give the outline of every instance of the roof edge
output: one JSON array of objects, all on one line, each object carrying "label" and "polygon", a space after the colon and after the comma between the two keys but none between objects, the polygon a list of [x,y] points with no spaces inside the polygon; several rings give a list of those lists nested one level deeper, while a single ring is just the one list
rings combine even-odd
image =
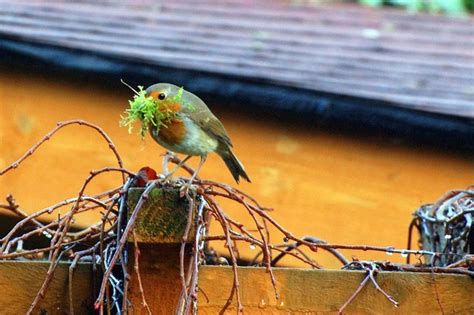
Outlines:
[{"label": "roof edge", "polygon": [[182,86],[199,95],[204,95],[236,105],[246,104],[244,111],[255,112],[271,112],[272,116],[302,119],[308,123],[326,126],[348,132],[357,131],[401,139],[407,142],[427,144],[439,148],[444,148],[467,153],[474,153],[474,119],[433,113],[401,108],[389,102],[334,94],[284,86],[269,82],[194,70],[176,68],[131,60],[125,60],[114,56],[99,54],[88,51],[73,49],[0,36],[0,53],[3,57],[2,63],[12,66],[28,68],[32,71],[42,71],[67,73],[74,69],[74,75],[91,77],[96,81],[110,85],[110,78],[117,79],[113,85],[118,86],[119,82],[118,78],[122,78],[131,84],[149,85],[158,81],[169,82]]}]

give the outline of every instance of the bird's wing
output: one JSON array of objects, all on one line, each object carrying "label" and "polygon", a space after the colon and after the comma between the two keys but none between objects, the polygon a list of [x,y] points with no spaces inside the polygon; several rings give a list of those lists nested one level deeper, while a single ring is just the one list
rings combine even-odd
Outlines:
[{"label": "bird's wing", "polygon": [[187,101],[181,110],[181,112],[187,116],[207,133],[215,137],[219,141],[231,147],[232,147],[232,143],[223,125],[215,116],[201,99],[193,94],[190,93],[185,96]]}]

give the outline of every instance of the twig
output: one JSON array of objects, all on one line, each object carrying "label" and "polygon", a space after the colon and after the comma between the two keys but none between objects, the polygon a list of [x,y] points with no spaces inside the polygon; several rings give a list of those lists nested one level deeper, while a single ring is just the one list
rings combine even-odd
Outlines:
[{"label": "twig", "polygon": [[[300,242],[295,242],[295,243],[288,245],[284,252],[283,252],[274,258],[271,264],[273,266],[287,254],[294,249],[296,249],[303,244]],[[326,250],[332,254],[344,265],[350,264],[349,263],[349,261],[340,253],[335,249],[331,248],[324,248],[322,249]],[[325,244],[326,242],[327,241],[320,240],[314,237],[310,236],[306,236],[302,238],[304,241],[308,241],[315,244]]]},{"label": "twig", "polygon": [[376,266],[373,264],[371,264],[369,268],[372,268],[372,272],[369,272],[369,276],[375,288],[380,292],[396,307],[400,306],[399,305],[399,303],[391,296],[384,291],[380,286],[375,279],[375,275],[377,272]]},{"label": "twig", "polygon": [[[47,141],[57,132],[61,129],[66,126],[75,124],[89,127],[97,131],[106,141],[113,152],[117,160],[118,166],[123,169],[123,162],[113,142],[109,136],[99,126],[95,125],[83,120],[70,120],[57,123],[57,126],[48,133],[37,143],[26,152],[23,156],[13,163],[4,169],[0,171],[0,176],[6,173],[12,169],[17,168],[21,163],[35,152],[43,143]],[[123,177],[123,181],[125,181],[125,177]]]},{"label": "twig", "polygon": [[185,276],[184,264],[185,256],[185,248],[188,241],[190,231],[193,224],[194,203],[194,199],[186,192],[186,197],[188,204],[188,216],[184,234],[182,238],[180,250],[180,276],[181,280],[182,290],[186,294],[184,295],[185,299],[184,304],[186,310],[187,304],[188,306],[189,297],[187,293],[188,291]]},{"label": "twig", "polygon": [[[204,222],[204,217],[203,213],[204,209],[207,204],[202,196],[200,196],[199,205],[197,209],[196,214],[194,221],[195,230],[192,256],[189,264],[187,281],[189,288],[188,292],[184,291],[186,295],[184,298],[184,314],[188,314],[193,310],[196,315],[197,312],[197,301],[198,279],[198,270],[201,263],[200,255],[204,248],[204,243],[202,237],[206,232],[206,222]],[[178,308],[177,311],[181,311]]]},{"label": "twig", "polygon": [[378,271],[378,267],[375,263],[371,262],[353,262],[343,267],[343,269],[347,269],[360,268],[367,271],[366,276],[355,291],[343,305],[339,309],[337,313],[342,314],[344,310],[357,296],[361,291],[370,279],[371,280],[375,288],[387,298],[395,307],[399,307],[399,303],[392,297],[381,288],[375,279],[375,275]]},{"label": "twig", "polygon": [[453,263],[445,267],[448,268],[454,268],[462,266],[460,265],[465,265],[474,264],[474,255],[466,255],[461,259],[456,262]]},{"label": "twig", "polygon": [[136,233],[134,229],[132,229],[132,233],[134,242],[135,250],[134,254],[135,258],[134,263],[134,269],[136,273],[140,293],[142,300],[142,304],[145,308],[148,314],[151,315],[152,313],[150,308],[146,300],[146,299],[142,282],[142,279],[140,274],[139,261],[140,252],[137,239]]},{"label": "twig", "polygon": [[343,314],[343,312],[348,305],[355,299],[362,289],[363,289],[370,279],[370,277],[368,273],[366,276],[355,291],[343,305],[339,308],[338,313],[339,314]]},{"label": "twig", "polygon": [[[127,267],[128,256],[127,241],[132,234],[135,245],[135,269],[143,304],[149,315],[152,311],[146,301],[139,266],[139,251],[137,239],[133,228],[138,215],[151,190],[157,185],[166,185],[166,179],[149,182],[128,219],[127,197],[129,188],[137,183],[135,174],[121,167],[110,167],[90,172],[76,198],[69,199],[29,215],[22,211],[12,197],[7,198],[7,205],[0,206],[14,213],[22,218],[6,236],[1,239],[0,259],[11,259],[19,257],[27,257],[49,252],[50,265],[42,286],[30,307],[29,314],[33,312],[46,291],[60,260],[66,258],[72,259],[69,274],[69,295],[70,313],[74,313],[72,280],[74,269],[82,257],[91,253],[94,265],[99,262],[103,267],[103,278],[95,306],[100,314],[107,313],[127,314],[131,305],[127,298],[128,287],[130,278]],[[430,272],[434,278],[435,273],[465,274],[474,277],[474,272],[465,267],[473,264],[472,256],[467,256],[445,267],[406,265],[392,265],[388,263],[356,262],[350,263],[338,250],[357,250],[430,256],[434,259],[454,254],[447,252],[440,253],[424,250],[410,250],[411,238],[407,249],[364,245],[330,244],[310,236],[298,237],[286,229],[269,215],[270,208],[263,207],[251,196],[226,184],[195,178],[192,183],[192,190],[196,192],[196,198],[201,199],[195,220],[193,220],[196,200],[187,194],[188,202],[188,219],[180,250],[180,273],[182,290],[177,312],[186,315],[196,311],[198,287],[199,266],[204,260],[204,254],[212,241],[224,241],[229,255],[233,273],[233,284],[228,298],[221,313],[225,312],[236,296],[237,313],[243,312],[238,272],[239,246],[244,243],[259,247],[261,251],[252,261],[265,266],[278,299],[278,293],[272,267],[287,254],[314,268],[321,268],[304,249],[316,252],[321,249],[329,252],[348,268],[353,267],[366,270],[367,274],[356,290],[340,308],[340,314],[354,300],[370,279],[374,287],[396,306],[398,302],[380,287],[376,280],[376,275],[379,270]],[[85,196],[85,189],[98,174],[114,171],[130,177],[120,188],[93,196]],[[228,216],[218,202],[223,199],[229,200],[242,206],[253,222],[249,227]],[[100,222],[73,233],[71,230],[76,214],[101,208],[102,217]],[[34,234],[48,233],[52,238],[49,247],[24,251],[17,246],[17,252],[8,253],[13,248]],[[17,167],[55,133],[67,124],[91,125],[80,121],[69,121],[61,123],[17,161],[2,173]],[[44,225],[36,218],[71,204],[70,210],[56,220]],[[195,171],[173,154],[169,154],[164,158],[165,168],[169,162],[179,165],[191,175]],[[473,194],[472,190],[453,191],[438,202],[438,207],[447,206],[447,201],[460,200],[456,194]],[[186,244],[189,243],[190,232],[194,222],[196,229],[188,268],[185,269]],[[280,245],[271,244],[270,229],[275,229],[290,244]],[[216,220],[222,230],[222,235],[206,235],[212,220]],[[32,231],[19,233],[26,224],[33,224],[36,228]],[[464,209],[463,216],[473,212],[472,205],[468,204],[469,209]],[[177,183],[189,183],[189,178],[179,177]],[[120,166],[121,160],[112,143],[111,148],[116,154]],[[87,246],[85,250],[77,251],[78,244]],[[418,227],[414,220],[410,228]],[[431,222],[438,222],[432,218],[425,218]],[[114,268],[117,264],[123,269]],[[461,217],[459,212],[455,217]]]},{"label": "twig", "polygon": [[148,198],[149,192],[156,186],[156,182],[152,181],[148,185],[145,190],[140,197],[130,217],[116,250],[110,261],[109,268],[105,272],[103,278],[101,287],[98,298],[95,303],[95,309],[102,308],[105,289],[113,268],[115,265],[117,260],[120,255],[123,248],[127,240],[130,231],[133,227],[137,217],[144,203]]},{"label": "twig", "polygon": [[[85,181],[78,195],[78,198],[73,207],[66,217],[62,230],[55,235],[59,235],[56,243],[59,246],[55,246],[50,259],[51,263],[47,273],[47,275],[39,291],[31,305],[27,313],[27,314],[31,314],[35,309],[38,303],[44,296],[46,290],[48,286],[52,279],[55,270],[58,263],[58,257],[60,253],[61,245],[63,241],[66,236],[66,232],[69,230],[72,219],[76,211],[79,204],[79,201],[82,197],[86,188],[92,179],[98,175],[107,172],[116,171],[122,173],[126,173],[130,175],[134,175],[134,174],[122,168],[115,168],[108,167],[95,171],[91,171],[90,174]],[[54,236],[51,242],[54,242],[55,238]]]},{"label": "twig", "polygon": [[85,250],[76,252],[74,256],[74,258],[69,268],[68,284],[69,294],[69,306],[70,310],[69,311],[70,315],[74,315],[73,293],[73,274],[79,260],[84,256],[88,254],[92,254],[93,255],[92,259],[95,260],[95,254],[94,254],[97,249],[97,247],[98,243],[93,246]]},{"label": "twig", "polygon": [[[233,272],[234,276],[233,288],[228,300],[224,306],[222,310],[223,311],[231,304],[234,293],[236,294],[237,300],[237,311],[239,314],[243,312],[243,308],[241,300],[240,291],[240,286],[238,278],[237,263],[235,253],[233,247],[231,238],[229,230],[229,226],[227,220],[226,221],[222,212],[214,201],[214,208],[217,212],[217,215],[221,218],[220,222],[223,229],[226,237],[225,244],[231,257],[232,265]],[[207,200],[208,204],[210,202]]]}]

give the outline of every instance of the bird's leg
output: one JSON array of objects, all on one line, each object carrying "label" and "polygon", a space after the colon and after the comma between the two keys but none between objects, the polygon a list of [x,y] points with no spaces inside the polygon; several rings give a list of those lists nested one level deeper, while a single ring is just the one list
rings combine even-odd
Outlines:
[{"label": "bird's leg", "polygon": [[192,175],[187,185],[183,186],[184,188],[183,193],[187,195],[190,187],[200,170],[202,166],[205,162],[207,158],[207,155],[202,155],[204,156],[201,156],[200,162],[199,164]]},{"label": "bird's leg", "polygon": [[172,152],[168,151],[163,155],[162,165],[162,169],[163,175],[167,176],[168,172],[168,165],[170,158],[174,156],[174,154]]},{"label": "bird's leg", "polygon": [[202,155],[204,156],[201,156],[200,162],[198,166],[194,172],[191,178],[190,179],[189,184],[190,186],[199,172],[202,166],[205,162],[207,158],[207,155]]},{"label": "bird's leg", "polygon": [[185,162],[191,158],[191,155],[188,155],[188,156],[177,164],[172,171],[167,174],[166,175],[164,180],[167,181],[179,168],[183,166]]}]

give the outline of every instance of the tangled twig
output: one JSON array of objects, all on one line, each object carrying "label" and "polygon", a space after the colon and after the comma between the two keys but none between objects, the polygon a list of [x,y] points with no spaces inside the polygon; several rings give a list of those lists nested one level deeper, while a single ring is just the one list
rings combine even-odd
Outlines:
[{"label": "tangled twig", "polygon": [[134,243],[135,251],[134,255],[135,259],[134,264],[134,269],[137,275],[137,279],[139,287],[140,294],[142,299],[142,304],[143,306],[146,310],[149,315],[153,314],[152,313],[150,308],[146,300],[140,272],[139,263],[140,251],[138,245],[136,234],[134,230],[132,230]]},{"label": "tangled twig", "polygon": [[48,133],[37,143],[30,148],[23,156],[13,163],[4,169],[0,171],[0,176],[4,175],[4,174],[13,169],[17,168],[20,164],[34,153],[42,144],[51,139],[51,137],[61,129],[69,125],[76,124],[82,126],[86,126],[93,129],[99,133],[103,137],[114,154],[117,160],[118,166],[123,169],[123,162],[117,150],[115,145],[111,139],[103,129],[98,126],[83,120],[70,120],[57,123],[57,126]]},{"label": "tangled twig", "polygon": [[445,194],[436,202],[432,205],[425,205],[421,207],[415,212],[414,217],[409,230],[409,247],[411,243],[412,228],[416,227],[420,235],[420,247],[429,251],[446,253],[445,255],[437,257],[434,263],[438,266],[446,266],[454,263],[468,253],[474,253],[474,189],[468,187],[466,190],[452,190]]},{"label": "tangled twig", "polygon": [[382,294],[396,307],[400,304],[391,296],[382,289],[379,285],[375,279],[375,277],[379,269],[378,265],[372,262],[361,262],[355,261],[343,267],[343,269],[356,270],[363,270],[367,271],[366,277],[363,280],[358,287],[345,303],[338,309],[338,314],[342,314],[345,309],[357,296],[365,286],[369,280],[373,283],[374,287]]},{"label": "tangled twig", "polygon": [[[197,313],[199,268],[202,264],[226,262],[232,266],[233,284],[221,314],[235,302],[237,312],[242,313],[243,305],[237,266],[244,264],[238,247],[247,246],[260,249],[258,253],[249,264],[265,267],[275,293],[275,299],[279,299],[277,281],[272,269],[289,255],[311,268],[322,268],[312,255],[320,250],[328,251],[347,269],[365,270],[367,274],[359,286],[339,310],[341,312],[354,300],[365,285],[371,281],[376,289],[397,307],[398,302],[381,288],[376,281],[376,274],[383,270],[459,274],[474,276],[472,256],[460,251],[454,252],[449,249],[460,249],[462,239],[470,228],[474,211],[473,190],[469,189],[450,192],[433,206],[423,208],[410,227],[410,235],[415,227],[422,232],[430,224],[442,222],[446,223],[445,235],[453,236],[447,242],[451,247],[424,248],[420,250],[398,249],[388,246],[332,244],[311,236],[298,237],[278,223],[270,214],[272,209],[260,205],[253,197],[242,191],[228,185],[196,177],[190,184],[191,177],[179,177],[174,180],[174,188],[185,188],[188,205],[188,219],[180,250],[180,261],[181,295],[176,310],[177,314]],[[164,174],[150,179],[142,170],[136,174],[124,168],[122,161],[112,141],[101,128],[81,120],[74,120],[60,123],[13,164],[1,171],[0,176],[16,168],[59,130],[66,126],[75,124],[87,126],[99,132],[106,141],[117,159],[118,167],[107,167],[91,172],[85,180],[76,196],[30,214],[19,206],[12,195],[7,196],[6,203],[0,206],[20,218],[16,225],[0,240],[0,259],[13,259],[46,257],[50,264],[42,285],[30,307],[28,313],[33,313],[46,293],[59,261],[69,261],[69,301],[70,313],[74,314],[73,281],[74,271],[79,261],[89,261],[102,267],[102,279],[95,305],[99,312],[126,314],[132,305],[128,298],[128,288],[130,277],[128,270],[128,240],[134,237],[134,267],[143,306],[150,315],[152,309],[147,303],[140,273],[139,260],[140,255],[134,225],[152,189],[171,187],[167,173],[168,163],[177,164],[191,175],[195,171],[172,153],[167,153],[163,160]],[[350,261],[342,254],[342,250],[355,250],[385,252],[389,254],[398,253],[404,256],[414,255],[425,258],[430,264],[401,264]],[[123,183],[119,186],[97,194],[86,195],[85,190],[100,174],[114,172],[122,175]],[[231,201],[242,208],[253,224],[245,225],[230,216],[220,205],[222,200]],[[100,210],[101,220],[90,226],[74,230],[76,215]],[[136,186],[145,188],[133,209],[128,209],[127,199],[129,189]],[[48,246],[24,250],[23,243],[31,241],[34,236],[43,237],[49,242]],[[221,257],[210,246],[219,241],[224,242],[225,252]],[[40,219],[44,214],[57,214],[57,219],[45,223]],[[221,231],[214,235],[209,234],[211,221],[217,223]],[[450,261],[446,266],[435,266],[436,261]],[[70,207],[61,217],[58,212],[65,207]],[[283,238],[285,244],[276,244],[273,240]],[[184,265],[188,258],[188,266]]]}]

